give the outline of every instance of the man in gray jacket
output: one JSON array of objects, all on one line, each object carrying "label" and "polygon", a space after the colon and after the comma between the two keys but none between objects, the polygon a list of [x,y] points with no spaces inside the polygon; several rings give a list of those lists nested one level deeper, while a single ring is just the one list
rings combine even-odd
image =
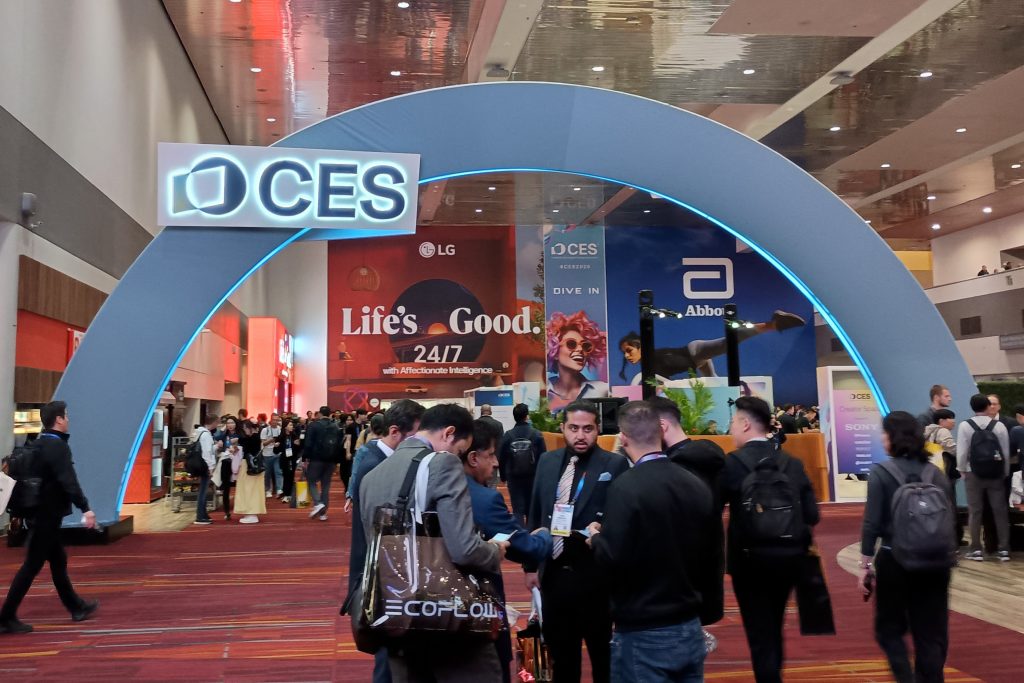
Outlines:
[{"label": "man in gray jacket", "polygon": [[[365,476],[359,486],[360,511],[367,539],[373,538],[374,511],[380,506],[395,503],[406,474],[414,457],[426,449],[438,454],[429,461],[426,491],[425,510],[436,511],[446,548],[453,563],[470,571],[476,570],[497,574],[509,542],[489,542],[484,540],[474,527],[471,502],[460,456],[469,446],[473,431],[473,418],[467,409],[454,404],[441,404],[424,411],[418,432],[401,443],[392,455]],[[394,683],[433,681],[440,683],[475,683],[501,680],[501,669],[493,642],[483,639],[444,643],[435,638],[410,637],[388,643],[388,657]]]}]

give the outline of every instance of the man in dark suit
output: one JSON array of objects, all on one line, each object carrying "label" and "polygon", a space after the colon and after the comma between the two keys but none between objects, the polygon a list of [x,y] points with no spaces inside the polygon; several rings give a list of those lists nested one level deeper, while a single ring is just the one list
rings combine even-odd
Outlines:
[{"label": "man in dark suit", "polygon": [[[740,397],[735,403],[730,432],[738,448],[727,458],[721,481],[723,501],[730,505],[730,520],[727,545],[727,569],[733,578],[733,586],[742,618],[757,683],[780,683],[783,660],[783,625],[787,601],[795,585],[802,559],[811,543],[811,527],[819,522],[819,513],[813,489],[800,461],[774,448],[767,436],[771,420],[770,408],[765,401],[754,397]],[[744,533],[744,525],[737,520],[746,518],[743,503],[745,481],[759,466],[775,466],[789,481],[794,499],[799,501],[803,523],[803,533],[793,539],[768,542],[751,538]]]},{"label": "man in dark suit", "polygon": [[579,533],[603,513],[607,490],[612,480],[628,469],[628,461],[623,456],[597,448],[598,426],[598,408],[588,401],[576,401],[566,406],[562,430],[566,441],[565,448],[543,454],[538,464],[528,519],[529,529],[548,528],[554,537],[552,551],[537,573],[534,565],[524,564],[527,574],[527,587],[539,587],[542,595],[545,638],[552,657],[554,683],[579,683],[581,674],[581,644],[585,640],[590,659],[594,683],[607,683],[610,678],[610,656],[611,620],[608,590],[602,580],[584,536]]},{"label": "man in dark suit", "polygon": [[[696,475],[708,486],[713,498],[715,510],[719,512],[722,508],[720,493],[720,476],[725,464],[725,454],[721,447],[711,440],[691,440],[681,425],[681,413],[675,402],[665,397],[654,397],[647,401],[657,413],[662,431],[665,453],[671,461]],[[724,527],[720,513],[708,523],[712,526],[704,539],[708,545],[704,552],[705,560],[694,570],[708,573],[699,577],[702,595],[700,617],[702,625],[715,624],[724,616],[724,566],[725,562]]]},{"label": "man in dark suit", "polygon": [[[341,614],[348,614],[352,607],[352,601],[363,577],[367,549],[366,536],[360,510],[359,483],[370,472],[392,455],[399,444],[417,431],[425,409],[421,404],[409,399],[402,399],[392,404],[384,415],[385,436],[378,440],[368,442],[365,446],[367,450],[360,461],[359,468],[352,476],[352,535],[349,562],[348,593]],[[386,648],[381,648],[375,655],[373,683],[391,683],[391,677]]]},{"label": "man in dark suit", "polygon": [[[549,530],[541,528],[529,533],[509,510],[500,492],[488,486],[497,472],[498,462],[496,451],[499,434],[490,423],[480,418],[475,423],[472,443],[462,459],[472,504],[474,522],[485,538],[492,538],[498,534],[510,535],[507,558],[515,562],[538,564],[550,554],[552,544]],[[496,643],[498,655],[502,665],[503,682],[509,683],[511,679],[512,648],[509,629],[506,621]],[[504,604],[505,596],[502,573],[486,575],[495,585]]]},{"label": "man in dark suit", "polygon": [[491,404],[484,404],[480,406],[480,418],[477,418],[488,424],[497,433],[497,441],[500,445],[504,432],[504,425],[492,415],[493,412]]},{"label": "man in dark suit", "polygon": [[29,532],[24,563],[13,578],[5,601],[0,611],[0,633],[27,633],[33,631],[32,626],[17,619],[17,610],[43,565],[49,563],[53,582],[61,601],[76,623],[89,618],[98,607],[98,600],[84,601],[75,591],[67,572],[67,556],[60,538],[62,519],[71,513],[73,504],[83,511],[82,523],[88,528],[96,527],[96,517],[79,485],[68,443],[68,418],[66,404],[60,400],[44,405],[39,414],[44,428],[33,448],[28,465],[31,476],[41,480],[38,504],[27,517]]},{"label": "man in dark suit", "polygon": [[[414,457],[426,451],[434,453],[425,466],[427,471],[425,492],[421,502],[422,510],[435,512],[450,559],[454,564],[471,572],[497,573],[509,543],[505,541],[485,541],[475,529],[470,498],[460,456],[471,444],[474,420],[468,410],[455,404],[439,404],[424,412],[417,432],[401,443],[392,455],[365,476],[360,483],[360,512],[366,538],[373,534],[373,512],[382,506],[395,504]],[[394,682],[435,681],[439,683],[473,683],[499,680],[500,665],[494,646],[490,641],[452,638],[446,634],[429,637],[420,636],[394,640],[388,643],[388,660]]]}]

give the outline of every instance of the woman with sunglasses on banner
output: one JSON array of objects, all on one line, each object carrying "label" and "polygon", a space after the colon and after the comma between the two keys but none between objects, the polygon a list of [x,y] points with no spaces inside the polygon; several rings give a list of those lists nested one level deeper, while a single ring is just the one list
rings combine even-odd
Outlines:
[{"label": "woman with sunglasses on banner", "polygon": [[609,394],[608,382],[588,378],[583,371],[588,368],[598,377],[605,373],[607,348],[606,333],[581,310],[568,316],[560,312],[554,313],[547,325],[547,356],[549,375],[547,387],[547,396],[550,409],[555,413],[577,399],[605,397]]}]

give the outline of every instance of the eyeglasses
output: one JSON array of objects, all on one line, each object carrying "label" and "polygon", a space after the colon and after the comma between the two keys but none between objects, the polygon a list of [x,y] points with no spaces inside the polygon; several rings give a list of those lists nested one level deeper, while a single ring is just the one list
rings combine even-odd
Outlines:
[{"label": "eyeglasses", "polygon": [[585,354],[592,352],[594,347],[592,343],[586,340],[579,342],[575,339],[568,339],[562,342],[565,347],[571,352],[576,350],[580,346]]}]

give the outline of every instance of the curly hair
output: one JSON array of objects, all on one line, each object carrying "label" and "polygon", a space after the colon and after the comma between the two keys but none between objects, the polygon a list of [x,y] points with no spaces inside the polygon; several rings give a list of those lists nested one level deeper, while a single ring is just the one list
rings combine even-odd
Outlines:
[{"label": "curly hair", "polygon": [[586,366],[598,371],[604,366],[607,350],[606,333],[600,330],[599,326],[589,318],[582,309],[568,316],[560,312],[555,312],[548,321],[546,331],[548,368],[550,372],[557,372],[557,361],[562,338],[567,331],[576,331],[587,341],[593,345],[592,351],[587,355]]}]

